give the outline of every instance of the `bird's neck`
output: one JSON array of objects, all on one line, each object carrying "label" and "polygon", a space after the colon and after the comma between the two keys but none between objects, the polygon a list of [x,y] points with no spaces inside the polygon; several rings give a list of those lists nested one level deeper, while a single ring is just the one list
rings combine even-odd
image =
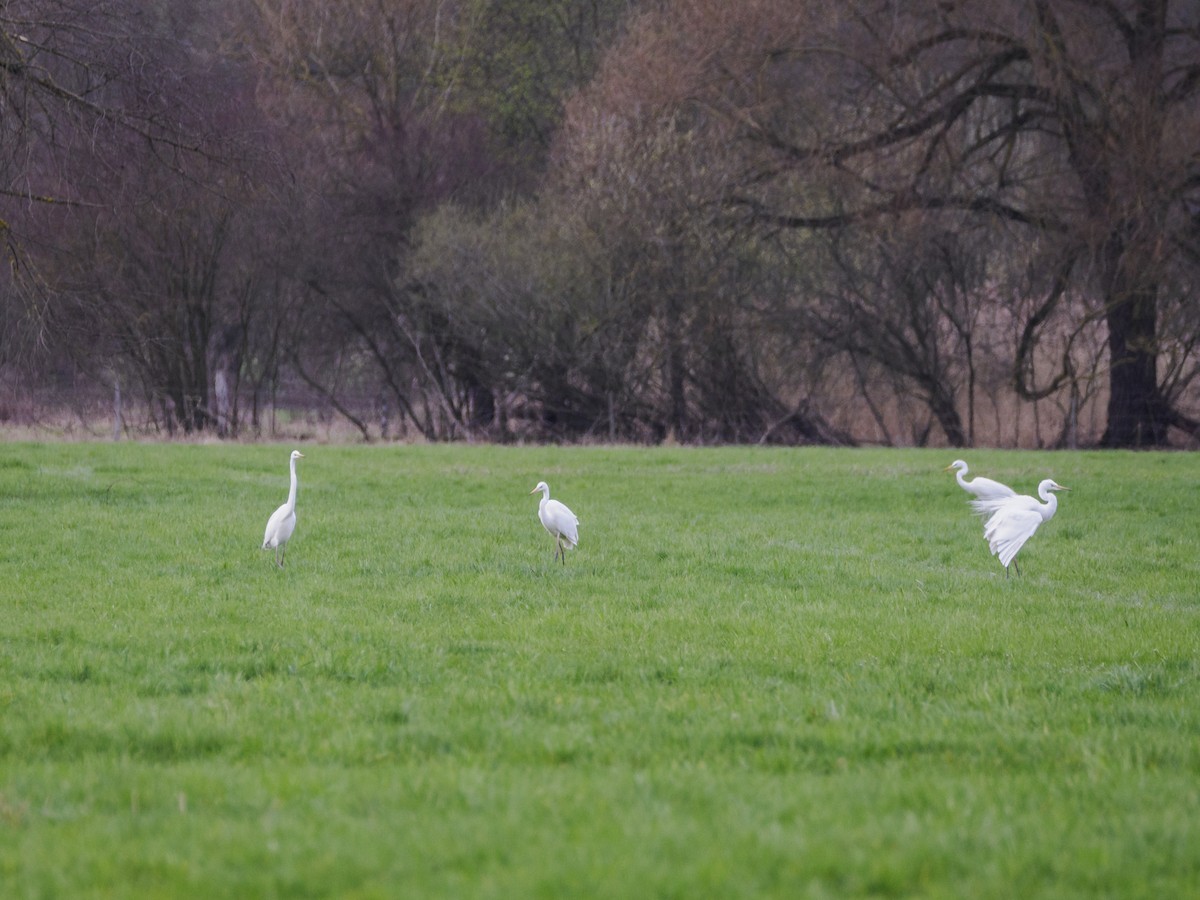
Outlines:
[{"label": "bird's neck", "polygon": [[290,486],[287,504],[290,509],[294,509],[297,497],[298,483],[296,471],[296,461],[292,460],[290,466]]}]

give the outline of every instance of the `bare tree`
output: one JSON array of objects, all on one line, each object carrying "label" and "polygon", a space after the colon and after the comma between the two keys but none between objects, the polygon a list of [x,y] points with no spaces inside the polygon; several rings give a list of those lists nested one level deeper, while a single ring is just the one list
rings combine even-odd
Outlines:
[{"label": "bare tree", "polygon": [[231,333],[213,311],[222,298],[219,277],[232,215],[228,192],[245,197],[247,165],[262,158],[259,136],[250,125],[253,96],[238,64],[219,53],[219,24],[206,15],[213,4],[164,3],[151,6],[119,0],[83,4],[62,0],[5,3],[0,15],[0,148],[0,201],[6,210],[19,294],[38,314],[26,318],[46,343],[69,351],[78,364],[101,380],[123,373],[144,387],[146,398],[167,415],[166,424],[192,430],[216,422],[209,395],[213,384],[210,355],[214,329]]},{"label": "bare tree", "polygon": [[[294,272],[309,309],[308,345],[296,348],[291,367],[364,432],[365,417],[345,395],[355,390],[375,406],[381,398],[429,439],[504,433],[505,397],[512,381],[511,368],[484,347],[470,324],[479,322],[484,308],[449,290],[465,280],[453,272],[446,283],[434,283],[407,270],[416,230],[425,217],[434,217],[415,240],[437,243],[438,206],[465,219],[515,189],[529,190],[541,171],[549,139],[560,115],[559,93],[588,75],[602,39],[627,3],[607,0],[582,5],[508,0],[447,4],[438,0],[407,0],[390,4],[356,1],[337,5],[256,0],[249,33],[266,68],[264,88],[280,126],[295,136],[290,158],[308,204],[307,249],[298,256]],[[335,390],[333,373],[345,376]]]},{"label": "bare tree", "polygon": [[[978,323],[986,275],[985,254],[970,244],[970,229],[950,231],[931,226],[922,216],[912,216],[888,230],[830,230],[805,244],[796,283],[807,300],[799,302],[792,327],[810,331],[826,344],[859,360],[865,360],[896,377],[902,392],[914,394],[924,402],[951,446],[967,446],[974,440]],[[965,398],[965,415],[959,400]]]},{"label": "bare tree", "polygon": [[[906,6],[868,0],[847,5],[836,21],[804,41],[763,47],[761,80],[789,86],[768,99],[767,114],[736,104],[744,136],[761,148],[742,201],[765,226],[801,229],[845,228],[892,218],[910,210],[963,213],[1025,231],[1028,245],[1057,244],[1056,277],[1027,321],[1015,364],[1018,390],[1027,398],[1046,396],[1071,377],[1062,369],[1037,389],[1025,377],[1043,323],[1072,287],[1085,287],[1108,331],[1108,422],[1101,442],[1112,447],[1165,443],[1169,425],[1194,431],[1200,424],[1173,405],[1157,365],[1169,339],[1159,328],[1161,312],[1177,303],[1165,272],[1196,239],[1190,211],[1200,200],[1200,166],[1193,148],[1200,112],[1200,32],[1195,5],[1167,0],[966,2]],[[826,190],[779,190],[780,186],[801,184],[826,186]]]}]

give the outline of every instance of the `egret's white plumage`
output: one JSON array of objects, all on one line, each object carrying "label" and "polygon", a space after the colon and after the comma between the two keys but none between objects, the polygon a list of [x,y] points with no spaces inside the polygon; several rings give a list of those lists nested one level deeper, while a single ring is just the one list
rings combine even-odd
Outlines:
[{"label": "egret's white plumage", "polygon": [[529,493],[542,493],[538,511],[539,518],[545,529],[555,538],[556,544],[555,561],[561,556],[564,565],[566,547],[575,547],[578,543],[578,519],[569,508],[557,500],[551,499],[548,485],[542,480]]},{"label": "egret's white plumage", "polygon": [[296,527],[296,516],[295,512],[298,484],[296,468],[297,460],[304,456],[299,450],[293,450],[290,456],[290,487],[287,501],[272,513],[266,526],[262,549],[274,549],[276,553],[275,563],[283,569],[286,546]]},{"label": "egret's white plumage", "polygon": [[1038,485],[1038,495],[1044,503],[1026,494],[996,501],[992,512],[984,527],[984,536],[988,543],[991,552],[1005,567],[1006,573],[1011,562],[1015,565],[1015,556],[1041,524],[1054,516],[1057,509],[1057,498],[1052,491],[1070,490],[1051,479],[1045,479]]},{"label": "egret's white plumage", "polygon": [[1002,483],[983,477],[976,477],[970,481],[965,480],[968,469],[967,463],[959,458],[947,466],[944,471],[956,470],[956,479],[960,487],[979,500],[988,501],[998,500],[1017,496],[1015,491],[1010,487]]}]

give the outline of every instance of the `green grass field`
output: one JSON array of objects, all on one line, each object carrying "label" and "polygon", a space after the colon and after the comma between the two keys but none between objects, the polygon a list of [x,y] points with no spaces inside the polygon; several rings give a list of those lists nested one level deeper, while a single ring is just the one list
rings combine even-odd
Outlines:
[{"label": "green grass field", "polygon": [[[773,897],[1195,897],[1200,889],[1200,455],[967,451],[973,469],[1030,493],[1048,475],[1073,489],[1018,557],[1024,575],[1006,579],[945,465],[959,453],[944,450],[698,449],[303,446],[297,528],[282,572],[259,547],[268,514],[286,498],[288,446],[0,444],[0,894],[7,898],[274,897],[632,898]],[[581,517],[581,547],[558,566],[529,491],[540,478]]]}]

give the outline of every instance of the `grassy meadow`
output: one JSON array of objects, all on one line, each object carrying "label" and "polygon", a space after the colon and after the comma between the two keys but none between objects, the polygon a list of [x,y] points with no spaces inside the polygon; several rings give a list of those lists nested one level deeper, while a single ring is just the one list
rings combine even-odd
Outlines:
[{"label": "grassy meadow", "polygon": [[[729,448],[679,449],[426,446],[302,446],[297,530],[281,572],[259,546],[267,517],[287,496],[287,446],[0,443],[0,893],[7,898],[391,898],[1195,897],[1200,889],[1200,455]],[[946,465],[956,456],[1027,494],[1046,476],[1073,489],[1017,558],[1024,575],[1006,579]],[[529,489],[540,479],[581,517],[581,547],[558,566]]]}]

